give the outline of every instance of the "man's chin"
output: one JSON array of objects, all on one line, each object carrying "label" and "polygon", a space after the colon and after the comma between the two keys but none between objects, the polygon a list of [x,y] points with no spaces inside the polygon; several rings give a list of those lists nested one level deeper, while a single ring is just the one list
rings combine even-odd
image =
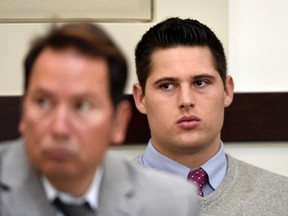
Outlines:
[{"label": "man's chin", "polygon": [[63,163],[56,162],[58,163],[53,163],[47,164],[43,167],[39,169],[39,172],[46,176],[49,180],[49,178],[58,179],[65,179],[73,177],[75,174],[75,169],[72,168],[71,165],[61,162]]}]

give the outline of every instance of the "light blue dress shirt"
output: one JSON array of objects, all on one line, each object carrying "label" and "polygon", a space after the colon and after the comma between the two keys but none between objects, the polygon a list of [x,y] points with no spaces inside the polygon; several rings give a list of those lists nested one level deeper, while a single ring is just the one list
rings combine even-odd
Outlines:
[{"label": "light blue dress shirt", "polygon": [[[150,140],[146,149],[144,153],[138,157],[141,164],[146,167],[173,173],[187,179],[188,173],[189,175],[190,170],[189,168],[159,153],[153,146],[151,140]],[[208,182],[204,183],[203,190],[204,196],[208,195],[216,189],[222,182],[226,174],[227,168],[227,159],[225,155],[223,143],[221,141],[221,146],[219,150],[216,155],[196,169],[201,168],[205,170],[208,176]]]}]

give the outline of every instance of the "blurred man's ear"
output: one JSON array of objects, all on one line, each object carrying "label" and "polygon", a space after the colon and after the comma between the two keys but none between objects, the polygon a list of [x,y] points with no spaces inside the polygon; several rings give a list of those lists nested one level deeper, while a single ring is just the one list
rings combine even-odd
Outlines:
[{"label": "blurred man's ear", "polygon": [[137,83],[133,85],[133,95],[135,104],[137,108],[142,114],[146,114],[145,98],[144,94],[142,90],[142,88],[139,83]]},{"label": "blurred man's ear", "polygon": [[21,135],[24,134],[25,130],[25,124],[23,122],[24,104],[26,96],[26,93],[23,93],[25,94],[21,97],[20,101],[21,99],[21,105],[20,109],[21,107],[20,119],[18,125],[18,131]]},{"label": "blurred man's ear", "polygon": [[119,145],[123,143],[125,139],[127,131],[130,121],[132,114],[132,110],[130,102],[127,100],[122,100],[117,106],[117,110],[116,108],[115,115],[113,124],[112,139],[112,145]]}]

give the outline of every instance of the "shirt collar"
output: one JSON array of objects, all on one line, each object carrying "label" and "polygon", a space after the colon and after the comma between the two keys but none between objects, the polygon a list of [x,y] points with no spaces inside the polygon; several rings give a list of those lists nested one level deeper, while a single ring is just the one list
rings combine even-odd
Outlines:
[{"label": "shirt collar", "polygon": [[182,176],[186,178],[190,170],[189,168],[173,160],[158,152],[153,146],[151,140],[150,140],[146,149],[139,159],[141,163],[142,164],[146,167],[151,168],[158,170],[166,171],[172,173]]},{"label": "shirt collar", "polygon": [[93,209],[97,209],[98,205],[99,197],[100,186],[103,175],[103,167],[101,166],[97,168],[97,170],[96,175],[95,175],[92,183],[84,196],[79,198],[73,197],[71,194],[59,191],[53,186],[45,176],[42,176],[41,179],[42,184],[47,197],[49,201],[53,202],[57,196],[58,197],[63,201],[63,202],[73,204],[79,204],[85,202],[86,200]]},{"label": "shirt collar", "polygon": [[[189,168],[163,155],[156,150],[153,146],[151,140],[150,140],[146,149],[144,153],[139,158],[140,162],[146,167],[152,168],[165,171],[179,175],[187,179],[188,174],[191,170]],[[210,159],[201,166],[206,172],[208,176],[209,183],[214,190],[220,185],[224,178],[226,173],[227,167],[227,159],[225,155],[223,143],[221,141],[221,146],[219,151]]]},{"label": "shirt collar", "polygon": [[222,142],[221,141],[221,146],[219,151],[210,159],[202,165],[201,166],[206,172],[208,176],[208,179],[210,184],[213,188],[215,190],[222,182],[223,181],[226,174],[227,168],[227,159],[224,150],[224,146]]}]

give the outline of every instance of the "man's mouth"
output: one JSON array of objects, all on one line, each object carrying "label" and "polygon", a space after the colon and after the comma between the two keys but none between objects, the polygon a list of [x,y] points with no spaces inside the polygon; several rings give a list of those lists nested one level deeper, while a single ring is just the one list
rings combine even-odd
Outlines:
[{"label": "man's mouth", "polygon": [[186,129],[192,129],[198,126],[201,120],[197,117],[192,115],[188,116],[184,116],[177,121],[177,125],[181,128]]}]

